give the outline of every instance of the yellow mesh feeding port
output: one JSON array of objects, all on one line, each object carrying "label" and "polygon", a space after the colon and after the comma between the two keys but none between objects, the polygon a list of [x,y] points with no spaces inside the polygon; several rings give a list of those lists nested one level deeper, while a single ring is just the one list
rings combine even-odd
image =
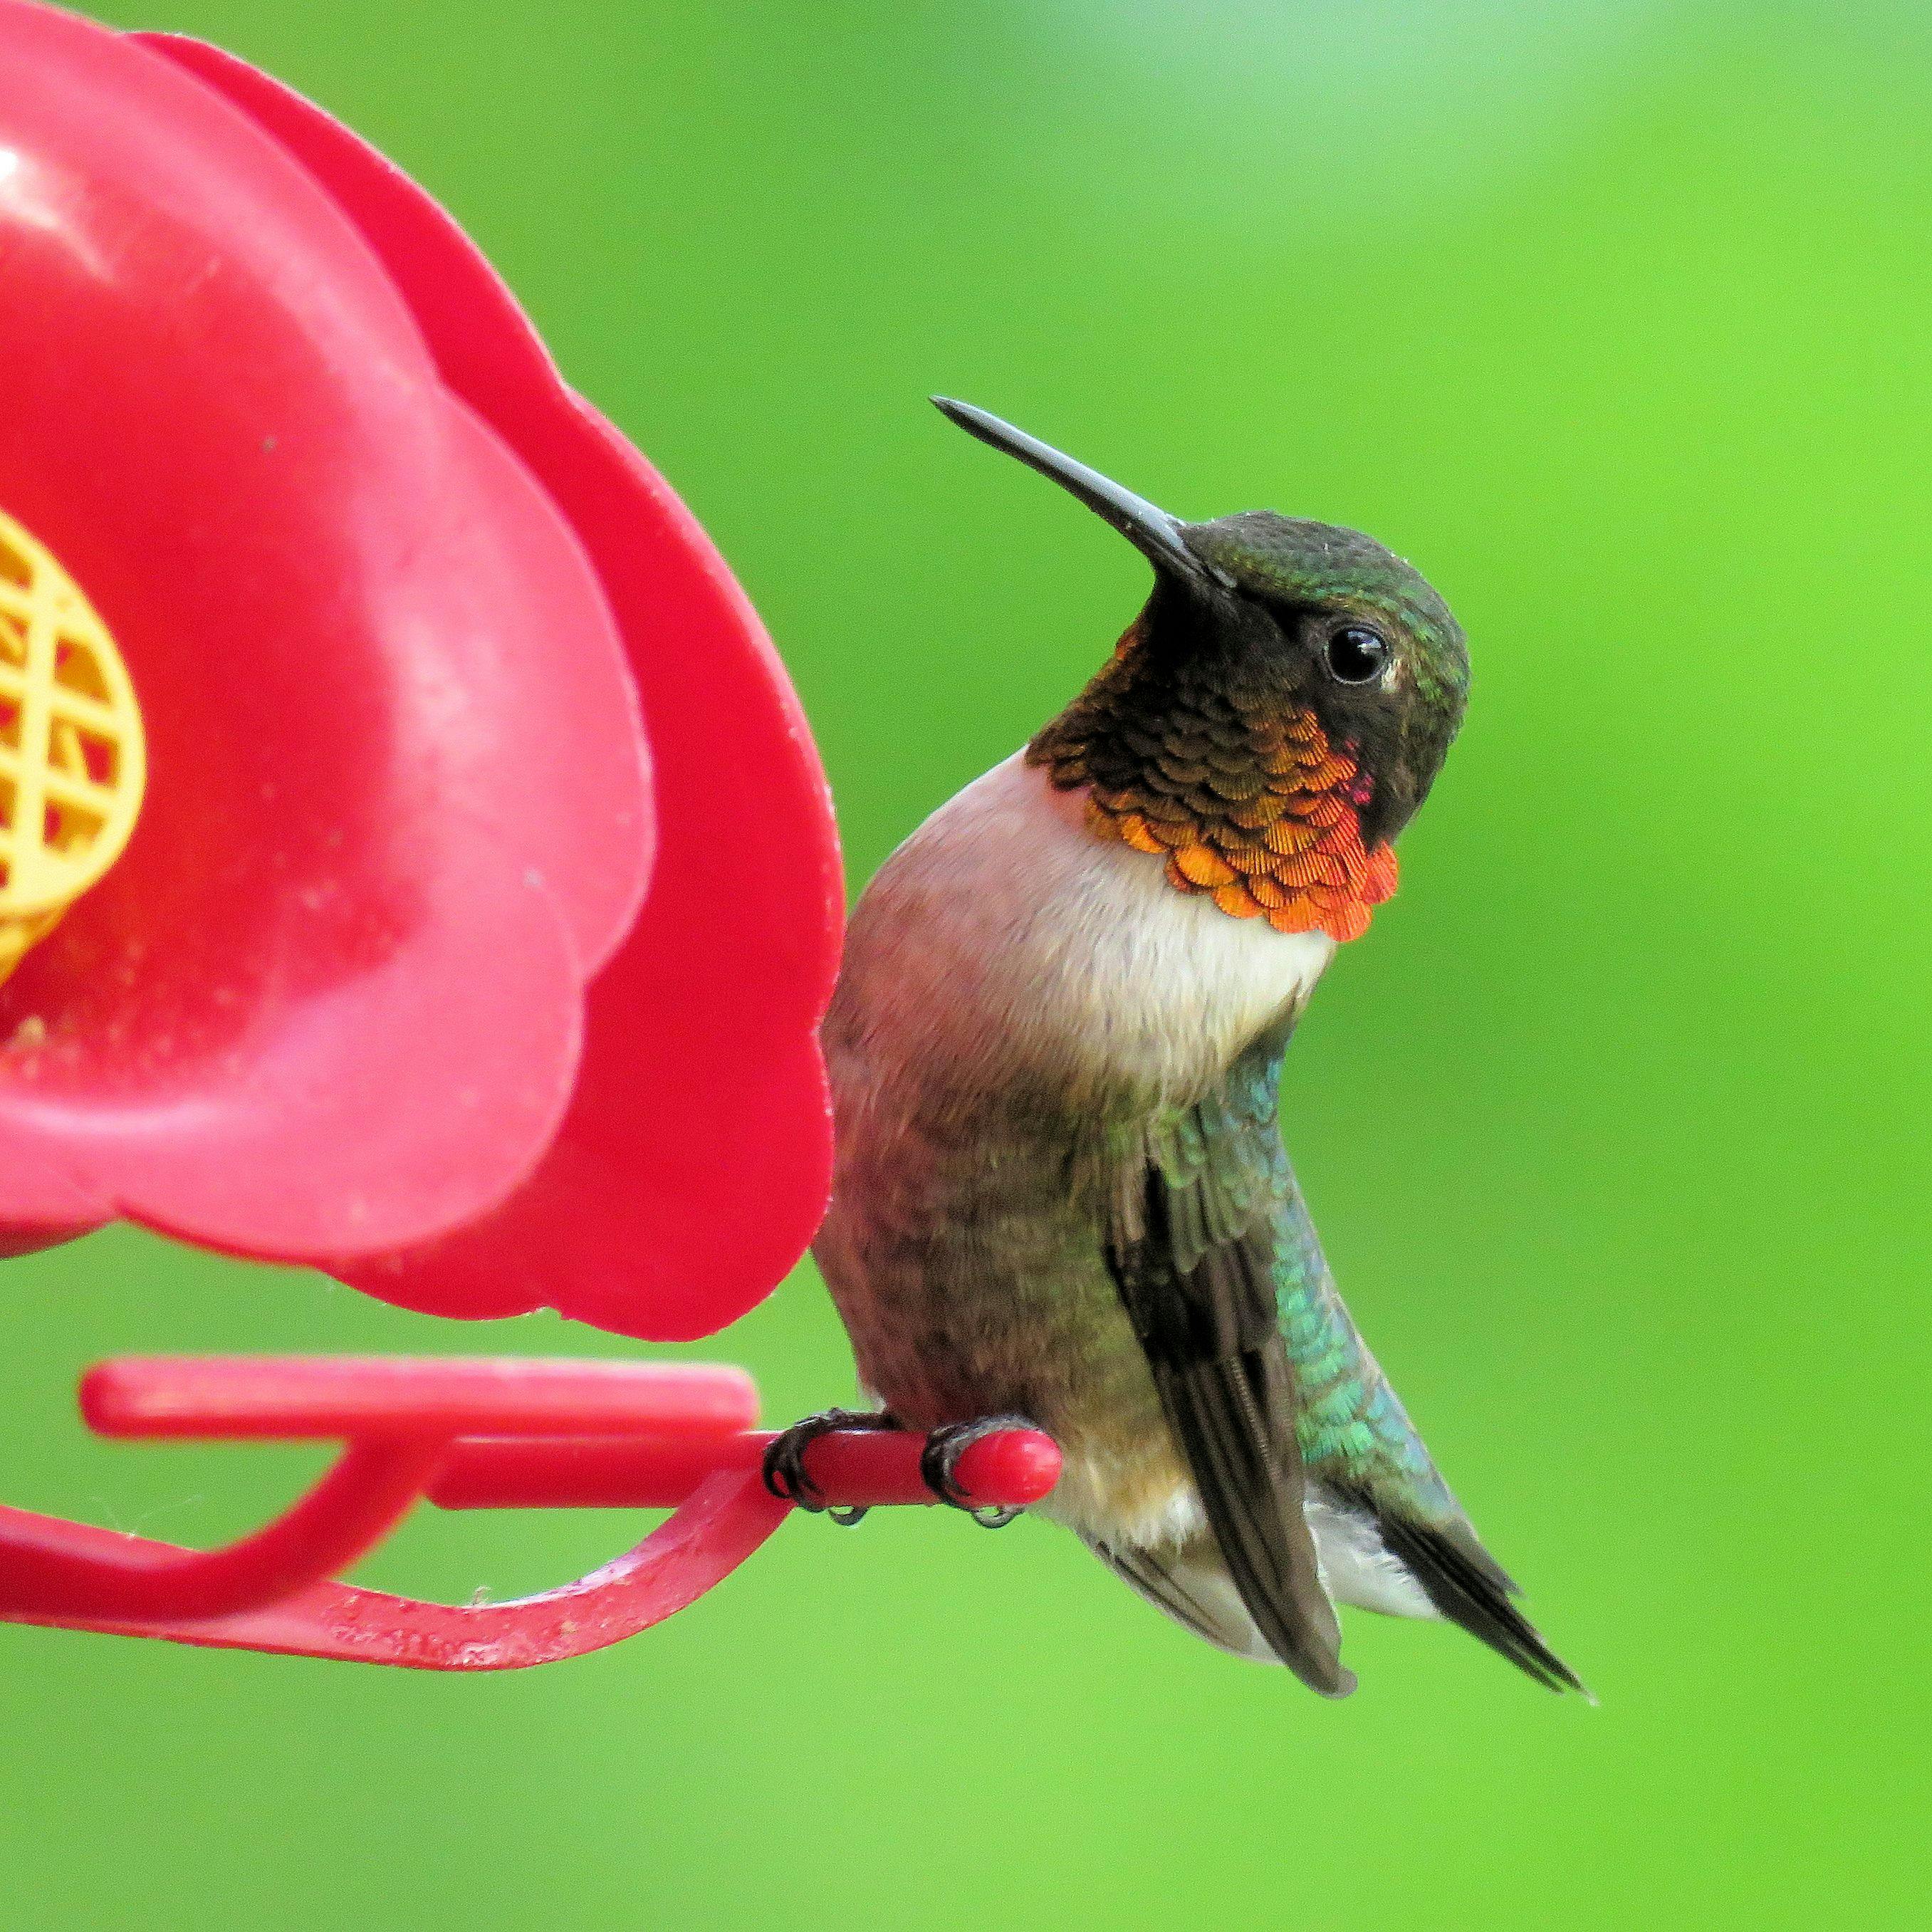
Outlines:
[{"label": "yellow mesh feeding port", "polygon": [[110,634],[74,580],[47,549],[0,511],[0,980],[58,922],[68,908],[108,871],[126,844],[138,814],[146,778],[144,735],[129,676]]}]

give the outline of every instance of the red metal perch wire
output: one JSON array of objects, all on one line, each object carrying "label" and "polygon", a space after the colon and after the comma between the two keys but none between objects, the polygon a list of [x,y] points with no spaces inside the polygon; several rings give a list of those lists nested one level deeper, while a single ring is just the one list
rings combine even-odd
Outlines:
[{"label": "red metal perch wire", "polygon": [[[96,1432],[116,1438],[343,1442],[333,1468],[279,1517],[236,1544],[204,1552],[0,1506],[0,1620],[292,1654],[449,1671],[521,1668],[604,1648],[675,1613],[715,1586],[760,1546],[792,1508],[764,1486],[754,1384],[736,1368],[674,1364],[398,1358],[124,1358],[98,1366],[81,1382],[81,1412]],[[623,1556],[563,1588],[509,1603],[449,1606],[358,1588],[336,1580],[425,1498],[446,1509],[582,1507],[670,1509],[671,1515]],[[805,1466],[828,1503],[842,1507],[932,1502],[918,1468],[923,1438],[895,1432],[836,1432],[810,1445]],[[1059,1450],[1046,1436],[1015,1429],[988,1435],[964,1451],[956,1477],[974,1507],[1024,1506],[1047,1493],[1060,1473]]]}]

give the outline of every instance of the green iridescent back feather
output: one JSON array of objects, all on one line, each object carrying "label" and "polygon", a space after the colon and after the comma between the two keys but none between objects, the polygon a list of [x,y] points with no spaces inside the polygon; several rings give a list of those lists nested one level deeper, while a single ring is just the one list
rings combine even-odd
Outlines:
[{"label": "green iridescent back feather", "polygon": [[1166,1188],[1167,1227],[1175,1267],[1185,1276],[1218,1244],[1245,1245],[1266,1225],[1276,1319],[1290,1364],[1297,1448],[1306,1477],[1326,1486],[1338,1502],[1372,1517],[1386,1551],[1408,1571],[1442,1614],[1460,1624],[1551,1690],[1582,1690],[1584,1687],[1510,1600],[1515,1586],[1481,1544],[1347,1312],[1330,1274],[1278,1130],[1279,1084],[1288,1028],[1258,1040],[1235,1061],[1222,1086],[1192,1108],[1160,1114],[1147,1132],[1146,1154]]},{"label": "green iridescent back feather", "polygon": [[1278,1035],[1259,1042],[1236,1061],[1222,1087],[1192,1108],[1164,1111],[1148,1132],[1148,1150],[1171,1190],[1178,1264],[1186,1268],[1214,1243],[1232,1238],[1264,1213],[1271,1229],[1277,1313],[1295,1378],[1298,1440],[1307,1473],[1345,1492],[1363,1494],[1422,1522],[1440,1525],[1459,1520],[1461,1513],[1401,1403],[1360,1337],[1330,1274],[1278,1129],[1279,1090],[1286,1037]]}]

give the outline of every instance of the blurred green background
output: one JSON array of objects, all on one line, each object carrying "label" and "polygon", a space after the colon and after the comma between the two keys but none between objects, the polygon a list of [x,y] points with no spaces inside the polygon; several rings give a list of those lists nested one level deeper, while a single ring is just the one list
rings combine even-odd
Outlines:
[{"label": "blurred green background", "polygon": [[[1926,1105],[1932,687],[1932,29],[1917,5],[1128,4],[1071,0],[938,6],[159,0],[107,12],[222,40],[344,116],[445,199],[510,277],[574,380],[644,444],[711,528],[780,640],[824,748],[856,884],[928,809],[1017,743],[1077,686],[1142,595],[1143,566],[1090,517],[943,424],[921,399],[937,388],[986,403],[1192,516],[1264,504],[1367,527],[1418,560],[1458,608],[1478,664],[1471,723],[1405,854],[1405,892],[1333,972],[1290,1058],[1289,1138],[1351,1300],[1461,1492],[1602,1708],[1546,1697],[1457,1633],[1355,1616],[1347,1635],[1361,1691],[1337,1707],[1185,1639],[1041,1525],[990,1538],[950,1515],[883,1512],[854,1536],[802,1521],[691,1614],[610,1654],[530,1675],[464,1681],[0,1630],[0,1926],[44,1928],[896,1925],[1909,1926],[1925,1919]],[[463,1330],[118,1232],[0,1271],[0,1456],[8,1500],[193,1541],[239,1530],[312,1466],[305,1454],[96,1446],[71,1416],[75,1370],[115,1349],[622,1350],[549,1318]],[[427,1594],[512,1593],[573,1576],[635,1535],[626,1518],[425,1516],[366,1574]],[[842,1334],[806,1268],[704,1354],[746,1362],[781,1418],[849,1395]]]}]

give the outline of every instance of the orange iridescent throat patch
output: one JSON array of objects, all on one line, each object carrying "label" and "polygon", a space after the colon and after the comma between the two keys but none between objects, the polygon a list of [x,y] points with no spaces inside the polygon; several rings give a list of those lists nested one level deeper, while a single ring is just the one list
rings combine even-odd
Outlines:
[{"label": "orange iridescent throat patch", "polygon": [[1365,850],[1359,816],[1367,793],[1355,758],[1331,745],[1312,711],[1264,712],[1199,693],[1189,707],[1166,712],[1158,722],[1096,717],[1111,708],[1092,691],[1034,740],[1027,754],[1063,790],[1090,787],[1085,822],[1095,835],[1166,859],[1167,881],[1180,891],[1210,896],[1218,908],[1236,918],[1262,918],[1285,934],[1320,929],[1345,942],[1366,931],[1373,907],[1392,895],[1398,880],[1395,854],[1386,842]]}]

